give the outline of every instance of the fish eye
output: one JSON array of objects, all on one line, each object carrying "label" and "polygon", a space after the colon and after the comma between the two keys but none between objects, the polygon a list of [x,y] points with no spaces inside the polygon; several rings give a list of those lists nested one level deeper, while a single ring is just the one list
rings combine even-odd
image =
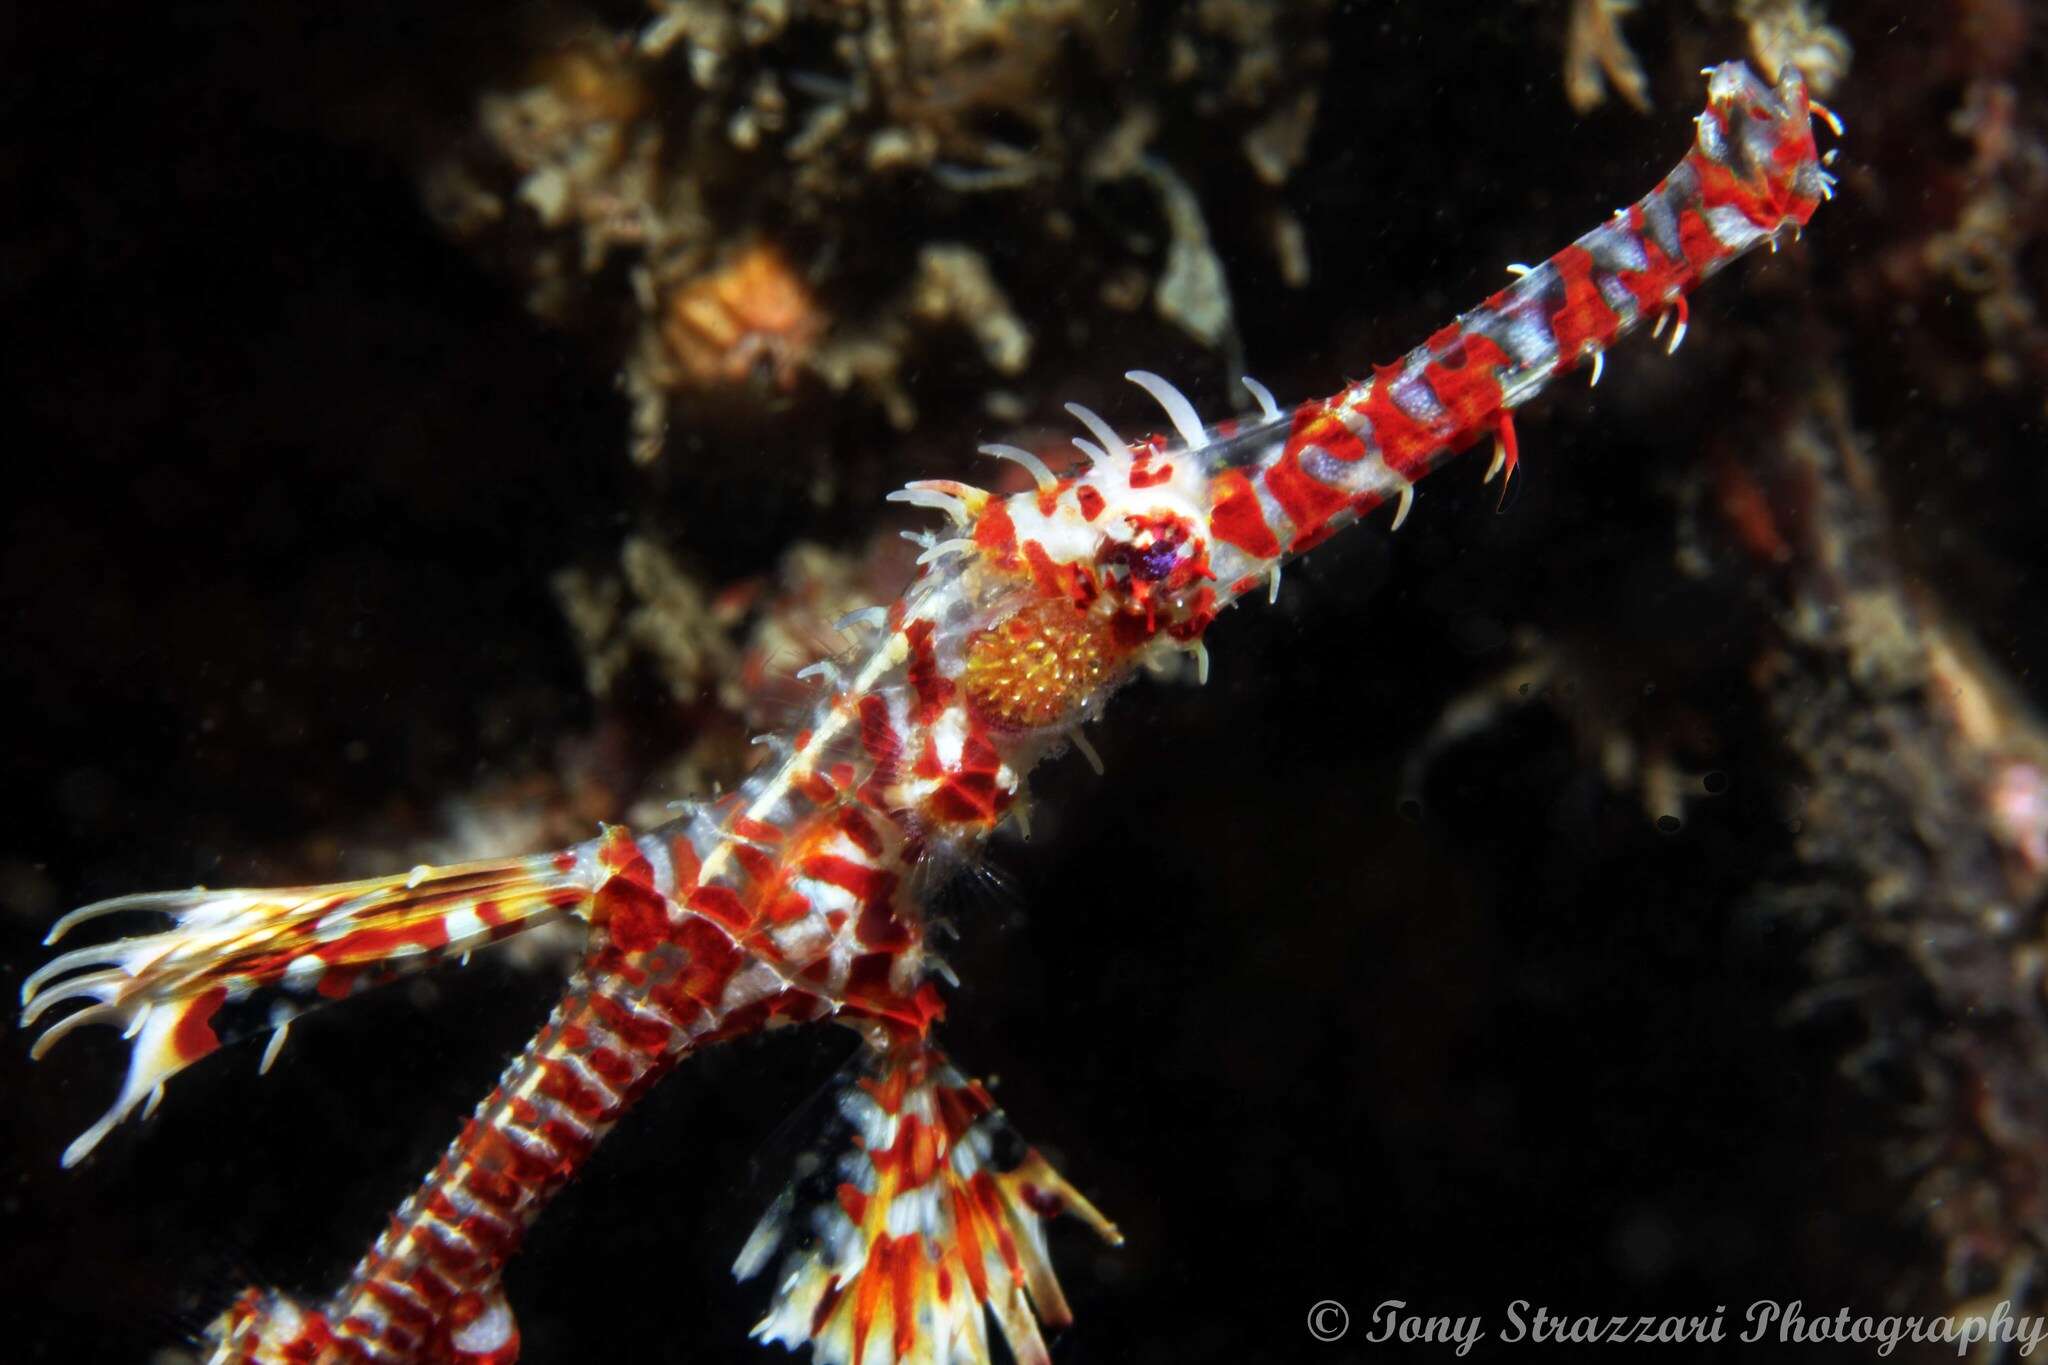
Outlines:
[{"label": "fish eye", "polygon": [[1113,539],[1104,545],[1100,558],[1105,562],[1122,564],[1134,582],[1158,583],[1174,575],[1177,568],[1193,559],[1201,543],[1183,518],[1168,512],[1146,516],[1135,515],[1125,518],[1131,529],[1128,537]]},{"label": "fish eye", "polygon": [[1149,581],[1156,581],[1167,576],[1180,556],[1182,545],[1163,539],[1144,547],[1132,546],[1124,560],[1134,577]]}]

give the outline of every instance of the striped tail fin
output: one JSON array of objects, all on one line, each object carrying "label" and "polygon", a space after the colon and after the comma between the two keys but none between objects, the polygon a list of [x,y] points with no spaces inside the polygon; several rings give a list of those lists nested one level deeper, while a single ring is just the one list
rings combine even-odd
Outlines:
[{"label": "striped tail fin", "polygon": [[49,1026],[31,1049],[36,1059],[81,1024],[120,1025],[131,1044],[129,1071],[115,1104],[65,1151],[62,1165],[73,1167],[138,1106],[152,1110],[168,1077],[226,1043],[267,1030],[275,1031],[262,1065],[266,1070],[294,1017],[316,1007],[572,914],[586,914],[603,875],[594,844],[561,853],[435,868],[420,866],[405,875],[329,885],[261,890],[196,890],[124,896],[86,906],[62,917],[45,940],[52,944],[81,922],[128,911],[164,913],[173,923],[162,931],[63,952],[29,977],[22,989],[24,1029],[64,1001],[92,1001]]},{"label": "striped tail fin", "polygon": [[839,1096],[839,1123],[818,1161],[784,1192],[746,1244],[733,1270],[742,1281],[759,1272],[793,1224],[801,1224],[782,1266],[771,1307],[752,1335],[793,1349],[809,1342],[815,1365],[983,1365],[992,1359],[984,1319],[991,1312],[1018,1365],[1046,1365],[1048,1355],[1039,1326],[1066,1327],[1072,1315],[1051,1267],[1043,1224],[1058,1212],[1072,1211],[1109,1243],[1122,1244],[1116,1228],[1015,1133],[984,1087],[962,1076],[936,1048],[922,1042],[896,1045],[871,1055],[866,1071]]}]

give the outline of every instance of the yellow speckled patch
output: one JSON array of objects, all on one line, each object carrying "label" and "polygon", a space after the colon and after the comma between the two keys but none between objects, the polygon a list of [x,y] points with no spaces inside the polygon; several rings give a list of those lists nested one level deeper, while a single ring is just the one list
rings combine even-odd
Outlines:
[{"label": "yellow speckled patch", "polygon": [[1039,728],[1058,723],[1115,675],[1120,651],[1107,622],[1062,601],[1040,600],[977,635],[969,644],[963,683],[970,705],[993,727],[1010,730]]}]

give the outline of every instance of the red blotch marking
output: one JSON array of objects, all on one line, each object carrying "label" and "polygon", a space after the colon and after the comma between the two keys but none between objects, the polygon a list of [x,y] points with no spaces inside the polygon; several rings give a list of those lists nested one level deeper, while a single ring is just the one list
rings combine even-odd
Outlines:
[{"label": "red blotch marking", "polygon": [[1111,637],[1119,652],[1127,654],[1141,647],[1152,639],[1156,629],[1151,609],[1147,607],[1144,611],[1123,611],[1108,619]]},{"label": "red blotch marking", "polygon": [[[405,1282],[425,1301],[439,1309],[455,1297],[459,1291],[430,1264],[421,1264]],[[421,1228],[421,1232],[431,1235],[431,1229]],[[435,1240],[438,1244],[441,1240],[436,1236]]]},{"label": "red blotch marking", "polygon": [[912,1064],[893,1066],[878,1078],[862,1078],[858,1083],[886,1113],[896,1113],[901,1109],[911,1081]]},{"label": "red blotch marking", "polygon": [[610,1107],[594,1089],[580,1081],[566,1066],[546,1065],[537,1086],[539,1091],[587,1121],[597,1122],[609,1118],[611,1114]]},{"label": "red blotch marking", "polygon": [[[414,1236],[430,1244],[432,1262],[457,1280],[467,1278],[472,1271],[483,1264],[483,1257],[477,1250],[443,1235],[437,1228],[423,1222],[416,1222],[410,1230]],[[437,1191],[429,1206],[436,1216],[451,1229],[460,1226],[461,1218],[445,1195]]]},{"label": "red blotch marking", "polygon": [[1710,265],[1730,255],[1730,249],[1716,237],[1702,216],[1694,209],[1688,207],[1680,212],[1679,225],[1682,251],[1693,270],[1702,275]]},{"label": "red blotch marking", "polygon": [[694,1015],[700,1005],[705,1011],[719,1008],[727,981],[740,964],[744,955],[732,940],[705,921],[693,921],[679,927],[676,936],[686,955],[687,965],[670,986],[656,992],[656,1000],[676,1016]]},{"label": "red blotch marking", "polygon": [[868,856],[878,858],[883,854],[885,847],[884,840],[868,818],[856,808],[849,806],[840,810],[835,819],[835,826],[852,843]]},{"label": "red blotch marking", "polygon": [[1055,1193],[1040,1188],[1028,1182],[1020,1182],[1019,1194],[1021,1201],[1042,1219],[1051,1219],[1063,1213],[1067,1207],[1065,1199]]},{"label": "red blotch marking", "polygon": [[741,932],[751,925],[753,916],[740,896],[732,888],[716,885],[700,885],[686,894],[685,903],[690,909],[712,920],[733,932]]},{"label": "red blotch marking", "polygon": [[971,1179],[970,1186],[983,1218],[995,1234],[996,1248],[1014,1280],[1023,1280],[1023,1270],[1002,1204],[1000,1193],[991,1174],[981,1170]]},{"label": "red blotch marking", "polygon": [[403,1291],[384,1281],[373,1279],[364,1286],[364,1292],[376,1301],[384,1311],[388,1321],[405,1325],[417,1332],[428,1327],[434,1322],[433,1315],[425,1305],[419,1303]]},{"label": "red blotch marking", "polygon": [[1294,529],[1292,544],[1294,549],[1301,550],[1319,541],[1331,519],[1348,506],[1348,495],[1312,477],[1301,467],[1297,451],[1290,449],[1277,462],[1265,470],[1262,477],[1268,491],[1287,515]]},{"label": "red blotch marking", "polygon": [[856,936],[862,945],[879,951],[898,952],[909,946],[913,940],[911,932],[895,915],[892,905],[887,900],[876,900],[864,904],[857,923]]},{"label": "red blotch marking", "polygon": [[650,886],[653,882],[652,869],[629,830],[623,826],[616,825],[605,828],[598,851],[600,864],[618,875],[626,876]]},{"label": "red blotch marking", "polygon": [[701,864],[696,849],[686,834],[679,833],[670,837],[669,847],[672,864],[675,870],[675,886],[686,886],[694,882],[698,876]]},{"label": "red blotch marking", "polygon": [[946,1013],[944,1000],[933,983],[927,981],[920,984],[912,997],[909,1010],[914,1030],[920,1038],[935,1024],[943,1020]]},{"label": "red blotch marking", "polygon": [[1017,547],[1015,526],[1003,500],[992,500],[976,522],[972,538],[976,544],[993,553],[998,563],[1006,567],[1014,565]]},{"label": "red blotch marking", "polygon": [[893,872],[868,866],[837,855],[827,854],[814,854],[802,860],[801,867],[805,876],[843,888],[863,903],[885,902],[895,889],[897,878]]},{"label": "red blotch marking", "polygon": [[1036,504],[1041,516],[1051,517],[1055,513],[1060,497],[1070,488],[1074,487],[1078,481],[1071,475],[1059,476],[1052,485],[1039,490],[1036,496]]},{"label": "red blotch marking", "polygon": [[400,947],[415,946],[431,951],[445,947],[449,941],[444,918],[434,914],[414,924],[391,928],[371,926],[356,930],[330,942],[317,945],[311,950],[316,957],[331,965],[367,962],[390,958]]},{"label": "red blotch marking", "polygon": [[852,1350],[848,1358],[851,1362],[866,1360],[866,1344],[880,1311],[883,1296],[887,1290],[887,1270],[892,1240],[887,1234],[881,1234],[869,1250],[866,1263],[857,1277],[852,1308]]},{"label": "red blotch marking", "polygon": [[909,1359],[915,1352],[918,1340],[916,1312],[917,1286],[922,1259],[921,1239],[913,1235],[895,1240],[890,1263],[894,1316],[894,1344],[897,1360]]},{"label": "red blotch marking", "polygon": [[584,1058],[592,1070],[617,1089],[623,1090],[637,1078],[634,1069],[617,1053],[608,1048],[599,1047],[590,1051]]},{"label": "red blotch marking", "polygon": [[1172,638],[1183,643],[1198,638],[1213,621],[1216,615],[1214,590],[1205,585],[1197,590],[1184,618],[1170,623],[1167,628],[1167,634]]},{"label": "red blotch marking", "polygon": [[611,946],[623,953],[637,953],[653,947],[667,937],[669,926],[666,900],[657,893],[625,876],[613,876],[599,888],[594,900],[592,921],[606,929]]},{"label": "red blotch marking", "polygon": [[1058,600],[1068,600],[1085,607],[1098,595],[1094,577],[1085,567],[1058,563],[1048,553],[1038,541],[1026,541],[1022,549],[1034,583],[1043,595]]},{"label": "red blotch marking", "polygon": [[605,996],[595,995],[591,997],[590,1010],[609,1031],[635,1050],[644,1053],[658,1053],[665,1050],[672,1033],[656,1021],[642,1018]]},{"label": "red blotch marking", "polygon": [[859,716],[863,749],[884,771],[893,768],[901,753],[901,738],[896,732],[886,701],[878,695],[871,693],[862,697],[859,704]]},{"label": "red blotch marking", "polygon": [[919,718],[924,724],[930,725],[951,700],[956,690],[954,682],[939,671],[932,642],[933,624],[930,620],[919,620],[911,625],[905,633],[910,649],[907,671],[908,679],[918,700]]},{"label": "red blotch marking", "polygon": [[535,1128],[561,1156],[561,1168],[568,1169],[580,1166],[594,1149],[594,1140],[574,1125],[557,1118],[549,1118]]},{"label": "red blotch marking", "polygon": [[928,808],[934,818],[943,822],[993,824],[1008,806],[1010,795],[999,788],[994,779],[1002,759],[981,730],[974,730],[964,739],[958,769],[945,775],[943,783],[928,799]]},{"label": "red blotch marking", "polygon": [[173,1052],[181,1062],[188,1063],[209,1054],[221,1045],[211,1022],[227,998],[225,987],[216,987],[193,999],[184,1006],[170,1039]]},{"label": "red blotch marking", "polygon": [[765,913],[771,923],[779,926],[794,922],[807,916],[812,908],[809,901],[801,894],[792,890],[785,890],[778,893],[768,904]]},{"label": "red blotch marking", "polygon": [[939,1169],[944,1153],[944,1146],[939,1132],[912,1115],[907,1115],[900,1129],[898,1144],[903,1153],[905,1179],[913,1186],[921,1186],[929,1182]]},{"label": "red blotch marking", "polygon": [[1430,459],[1442,449],[1442,439],[1431,425],[1409,416],[1395,401],[1392,392],[1393,383],[1404,373],[1404,365],[1374,366],[1374,377],[1362,408],[1371,425],[1372,435],[1387,466],[1403,478],[1413,482],[1426,472]]},{"label": "red blotch marking", "polygon": [[[493,1166],[486,1166],[473,1161],[464,1172],[463,1185],[465,1192],[477,1201],[496,1211],[508,1210],[516,1201],[520,1192],[519,1187],[507,1174]],[[480,1155],[504,1143],[502,1137],[493,1130],[472,1121],[465,1124],[464,1146]]]},{"label": "red blotch marking", "polygon": [[1149,468],[1141,464],[1133,466],[1129,476],[1129,486],[1133,489],[1140,489],[1160,485],[1170,480],[1173,473],[1173,466],[1169,462]]},{"label": "red blotch marking", "polygon": [[1078,487],[1075,494],[1078,507],[1085,520],[1092,522],[1101,514],[1106,505],[1105,501],[1100,492],[1091,485],[1082,484]]},{"label": "red blotch marking", "polygon": [[899,1194],[914,1190],[928,1183],[939,1168],[944,1152],[943,1135],[912,1112],[900,1117],[896,1140],[890,1147],[868,1154],[879,1178],[885,1179],[893,1174]]},{"label": "red blotch marking", "polygon": [[[859,1004],[870,1012],[882,1017],[899,1016],[904,1012],[904,1002],[891,987],[891,975],[896,958],[892,952],[872,952],[854,958],[848,968],[844,994],[848,1000]],[[884,1101],[884,1108],[893,1110],[893,1106]]]},{"label": "red blotch marking", "polygon": [[1730,168],[1695,152],[1690,157],[1698,177],[1701,204],[1707,208],[1733,205],[1755,226],[1766,229],[1776,229],[1783,215],[1770,196],[1738,178]]},{"label": "red blotch marking", "polygon": [[1560,372],[1579,362],[1584,347],[1588,345],[1603,349],[1612,343],[1619,329],[1620,319],[1606,303],[1592,277],[1594,263],[1589,251],[1574,244],[1557,253],[1550,261],[1565,286],[1565,301],[1550,319],[1558,353],[1557,368]]},{"label": "red blotch marking", "polygon": [[1316,445],[1334,458],[1350,463],[1364,459],[1368,453],[1362,438],[1353,432],[1332,409],[1332,404],[1323,400],[1302,404],[1295,412],[1285,448],[1288,453],[1298,452],[1311,443]]},{"label": "red blotch marking", "polygon": [[1242,470],[1228,469],[1219,474],[1212,483],[1211,535],[1216,540],[1233,545],[1256,558],[1269,559],[1279,556],[1281,545],[1267,522],[1256,490]]},{"label": "red blotch marking", "polygon": [[566,873],[574,870],[578,860],[577,855],[574,851],[564,850],[554,855],[553,864],[556,871]]},{"label": "red blotch marking", "polygon": [[330,966],[323,972],[315,988],[317,994],[326,999],[337,1000],[346,998],[352,993],[361,974],[360,969],[352,966],[338,967]]},{"label": "red blotch marking", "polygon": [[986,1276],[985,1257],[979,1227],[981,1216],[966,1187],[956,1184],[951,1188],[956,1237],[960,1244],[962,1262],[972,1290],[978,1302],[987,1303],[990,1293]]},{"label": "red blotch marking", "polygon": [[731,845],[732,855],[748,878],[755,882],[765,882],[773,878],[777,869],[777,863],[774,857],[764,851],[747,844],[736,843]]},{"label": "red blotch marking", "polygon": [[1619,278],[1635,300],[1639,310],[1646,314],[1662,309],[1697,281],[1687,264],[1672,262],[1646,231],[1646,220],[1639,204],[1629,210],[1629,224],[1646,261],[1644,270],[1623,272]]},{"label": "red blotch marking", "polygon": [[1810,126],[1778,140],[1772,147],[1772,160],[1775,167],[1786,172],[1795,172],[1804,165],[1818,159],[1818,149]]},{"label": "red blotch marking", "polygon": [[1442,425],[1448,428],[1438,444],[1454,448],[1463,447],[1494,423],[1501,408],[1502,392],[1497,373],[1508,365],[1507,354],[1487,336],[1471,335],[1455,341],[1424,369],[1425,378],[1446,414]]},{"label": "red blotch marking", "polygon": [[810,1335],[814,1340],[822,1333],[837,1311],[845,1289],[844,1283],[834,1278],[822,1295],[813,1313]]},{"label": "red blotch marking", "polygon": [[771,843],[780,841],[783,837],[783,831],[777,826],[769,822],[745,816],[739,816],[733,821],[732,830],[742,838]]}]

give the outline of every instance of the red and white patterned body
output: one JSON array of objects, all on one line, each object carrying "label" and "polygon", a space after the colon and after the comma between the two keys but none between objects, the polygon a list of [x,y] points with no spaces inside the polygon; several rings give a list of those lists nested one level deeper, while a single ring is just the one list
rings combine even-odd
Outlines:
[{"label": "red and white patterned body", "polygon": [[65,954],[29,982],[28,1018],[64,998],[93,1000],[43,1039],[95,1018],[137,1031],[130,1077],[115,1108],[66,1155],[72,1162],[179,1068],[239,1034],[279,1028],[300,1010],[565,914],[588,920],[590,947],[562,1002],[336,1295],[316,1308],[251,1290],[212,1329],[216,1362],[507,1362],[519,1343],[498,1279],[527,1226],[640,1094],[695,1048],[768,1028],[832,1017],[859,1030],[872,1047],[865,1075],[844,1094],[836,1181],[786,1201],[740,1257],[743,1274],[764,1267],[782,1230],[807,1224],[810,1238],[785,1261],[761,1335],[835,1362],[987,1360],[986,1310],[1023,1362],[1046,1359],[1037,1323],[1067,1320],[1045,1253],[1041,1220],[1070,1209],[1113,1240],[1114,1229],[1012,1134],[984,1091],[955,1072],[929,1040],[943,1007],[932,982],[921,895],[1017,810],[1026,776],[1141,667],[1206,666],[1202,638],[1220,610],[1322,539],[1409,491],[1433,466],[1490,434],[1512,475],[1514,409],[1651,317],[1684,316],[1686,294],[1725,263],[1804,224],[1829,192],[1796,76],[1772,89],[1732,63],[1713,70],[1696,146],[1658,188],[1366,381],[1284,412],[1255,384],[1261,414],[1208,427],[1163,379],[1133,375],[1162,405],[1176,436],[1129,441],[1079,407],[1086,464],[1062,476],[1015,447],[984,448],[1031,470],[1036,487],[1004,498],[952,480],[917,483],[894,498],[944,513],[949,531],[925,538],[918,576],[895,603],[860,615],[865,644],[807,672],[823,684],[811,716],[735,794],[638,838],[619,828],[559,854],[332,888],[126,898],[66,918],[137,908],[171,912],[171,930]]}]

